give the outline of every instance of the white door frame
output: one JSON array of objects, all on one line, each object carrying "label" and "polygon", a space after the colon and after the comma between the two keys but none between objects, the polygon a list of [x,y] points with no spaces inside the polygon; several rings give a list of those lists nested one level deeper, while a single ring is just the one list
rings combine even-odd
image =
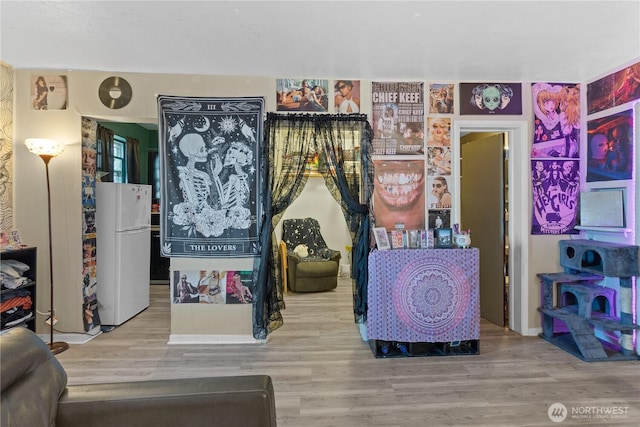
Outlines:
[{"label": "white door frame", "polygon": [[454,172],[454,196],[456,201],[451,224],[460,223],[460,140],[462,132],[503,132],[507,134],[509,148],[508,187],[509,216],[508,220],[509,252],[509,318],[508,325],[510,329],[523,335],[527,335],[530,329],[528,315],[529,311],[528,260],[529,237],[530,199],[529,158],[528,121],[485,120],[453,120],[453,136],[452,157],[455,161]]}]

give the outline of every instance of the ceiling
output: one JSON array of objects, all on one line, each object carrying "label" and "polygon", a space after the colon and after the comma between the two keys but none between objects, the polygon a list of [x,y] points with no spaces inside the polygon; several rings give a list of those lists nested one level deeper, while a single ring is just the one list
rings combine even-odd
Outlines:
[{"label": "ceiling", "polygon": [[0,59],[18,69],[50,69],[185,74],[369,79],[373,80],[412,79],[435,81],[542,81],[573,82],[588,81],[640,57],[640,0],[628,1],[286,1],[0,1]]}]

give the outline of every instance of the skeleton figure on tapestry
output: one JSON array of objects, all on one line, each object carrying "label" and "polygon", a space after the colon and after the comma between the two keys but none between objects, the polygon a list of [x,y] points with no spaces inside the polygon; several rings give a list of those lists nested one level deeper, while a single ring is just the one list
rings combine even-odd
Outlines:
[{"label": "skeleton figure on tapestry", "polygon": [[186,165],[176,166],[179,180],[178,186],[182,194],[182,202],[173,205],[171,218],[173,223],[180,226],[191,235],[198,233],[206,237],[219,237],[229,228],[242,230],[249,229],[251,225],[250,199],[253,175],[256,169],[253,165],[254,155],[251,146],[241,141],[242,137],[250,141],[254,133],[243,119],[229,116],[220,121],[219,131],[214,130],[212,121],[207,121],[204,125],[193,126],[194,132],[186,132],[177,140],[178,146],[174,152],[178,157],[180,153],[186,158]]},{"label": "skeleton figure on tapestry", "polygon": [[202,210],[203,207],[207,206],[207,199],[210,193],[212,182],[210,176],[206,173],[195,168],[196,163],[207,161],[207,151],[202,137],[199,134],[191,133],[186,135],[180,140],[179,147],[181,152],[188,159],[187,166],[178,166],[180,182],[179,186],[183,194],[184,200],[198,210]]}]

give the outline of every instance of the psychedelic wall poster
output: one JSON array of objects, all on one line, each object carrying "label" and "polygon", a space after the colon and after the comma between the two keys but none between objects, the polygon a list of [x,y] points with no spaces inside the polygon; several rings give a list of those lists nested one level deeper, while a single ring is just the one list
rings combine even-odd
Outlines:
[{"label": "psychedelic wall poster", "polygon": [[424,107],[424,84],[420,82],[372,82],[372,114],[374,134],[373,143],[374,155],[411,155],[424,154],[424,128],[425,116]]},{"label": "psychedelic wall poster", "polygon": [[577,225],[580,181],[579,176],[579,161],[571,159],[531,159],[532,175],[533,213],[531,234],[537,235],[544,234],[550,235],[567,234],[575,234],[579,232],[573,228]]},{"label": "psychedelic wall poster", "polygon": [[554,157],[579,158],[581,113],[580,108],[580,88],[578,84],[555,83],[533,83],[532,88],[532,95],[534,116],[534,135],[531,154],[531,158],[549,158]]},{"label": "psychedelic wall poster", "polygon": [[97,131],[98,125],[95,120],[84,117],[82,118],[81,165],[82,187],[82,232],[83,252],[82,285],[82,294],[83,300],[82,311],[83,326],[86,333],[101,325],[98,307],[97,291],[98,287],[97,278],[97,240],[95,191],[97,179]]},{"label": "psychedelic wall poster", "polygon": [[258,256],[261,213],[258,141],[262,141],[264,98],[217,98],[158,96],[159,122],[159,142],[161,161],[161,183],[162,199],[160,219],[161,231],[161,252],[163,256],[178,257],[237,257]]},{"label": "psychedelic wall poster", "polygon": [[627,180],[632,178],[634,152],[633,129],[633,110],[627,110],[619,113],[593,120],[588,121],[588,125],[587,182],[619,180]]},{"label": "psychedelic wall poster", "polygon": [[424,159],[418,160],[374,160],[374,184],[373,205],[375,220],[375,227],[384,227],[389,231],[398,228],[409,230],[425,229],[425,164]]},{"label": "psychedelic wall poster", "polygon": [[636,100],[640,99],[640,61],[614,73],[610,74],[587,85],[587,106],[588,114],[592,114],[601,111]]},{"label": "psychedelic wall poster", "polygon": [[460,83],[460,115],[522,115],[522,89],[521,84],[517,83]]}]

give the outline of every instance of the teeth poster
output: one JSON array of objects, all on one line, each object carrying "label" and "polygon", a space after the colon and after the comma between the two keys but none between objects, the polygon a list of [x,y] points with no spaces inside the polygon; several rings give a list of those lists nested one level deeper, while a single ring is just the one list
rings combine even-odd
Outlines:
[{"label": "teeth poster", "polygon": [[388,230],[399,228],[408,230],[425,229],[425,168],[424,159],[418,160],[374,160],[374,193],[373,198],[375,221],[376,227],[384,227]]}]

